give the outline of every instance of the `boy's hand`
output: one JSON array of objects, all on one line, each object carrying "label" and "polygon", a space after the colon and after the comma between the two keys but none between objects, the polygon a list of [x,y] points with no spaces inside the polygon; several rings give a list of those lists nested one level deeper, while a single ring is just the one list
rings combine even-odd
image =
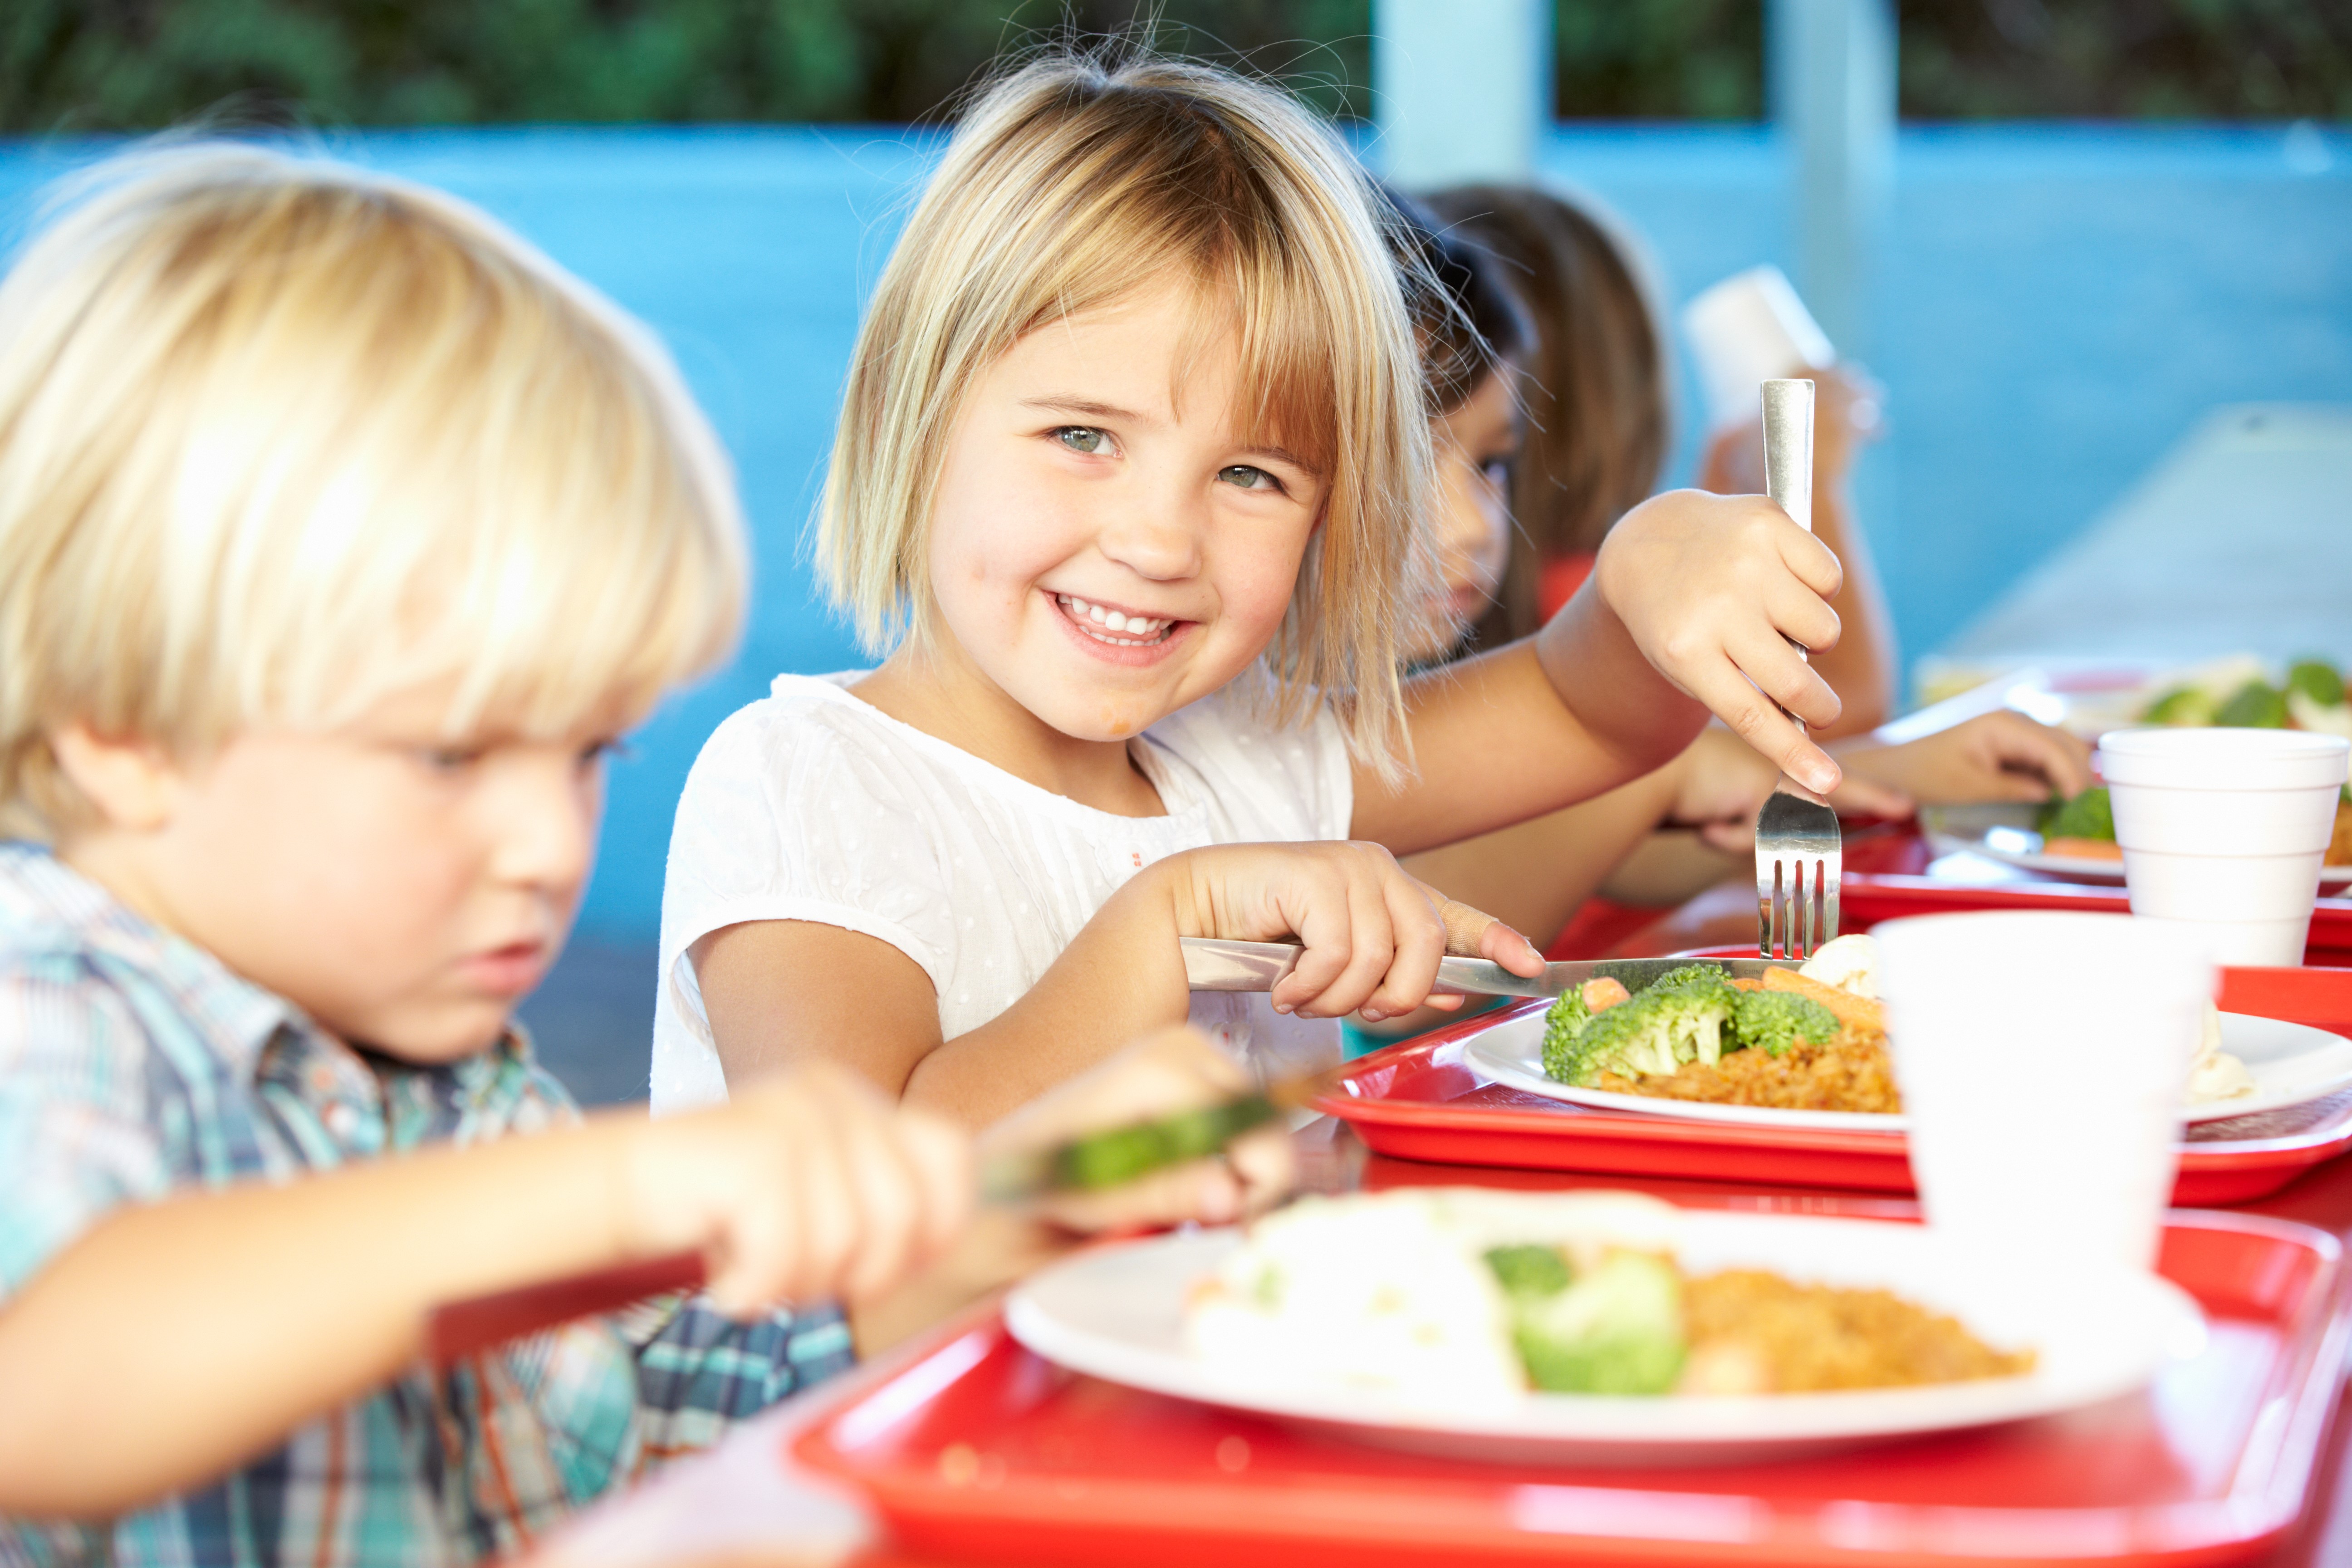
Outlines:
[{"label": "boy's hand", "polygon": [[[1248,1092],[1255,1081],[1245,1069],[1197,1029],[1179,1026],[1147,1037],[991,1126],[979,1139],[982,1152],[1046,1148],[1083,1136],[1221,1102]],[[1045,1216],[1068,1228],[1086,1232],[1173,1225],[1183,1222],[1223,1223],[1261,1211],[1288,1192],[1297,1176],[1288,1129],[1277,1124],[1258,1128],[1230,1143],[1223,1155],[1162,1170],[1112,1190],[1054,1195],[1042,1205]]]},{"label": "boy's hand", "polygon": [[940,1254],[968,1220],[974,1198],[970,1139],[945,1120],[890,1103],[868,1080],[821,1060],[743,1089],[723,1109],[650,1121],[635,1139],[625,1171],[624,1252],[640,1256],[698,1247],[709,1258],[711,1300],[724,1311],[747,1317],[779,1301],[862,1300],[881,1293]]},{"label": "boy's hand", "polygon": [[1840,750],[1849,779],[1866,778],[1903,791],[1927,804],[1958,804],[2000,801],[2034,801],[2077,795],[2095,783],[2090,768],[2091,747],[2072,734],[2040,723],[2018,712],[2003,710],[1979,715],[1950,728],[1901,745],[1858,743]]},{"label": "boy's hand", "polygon": [[1833,721],[1842,709],[1837,696],[1790,644],[1818,651],[1836,645],[1840,622],[1825,600],[1837,593],[1843,576],[1833,553],[1763,496],[1720,497],[1686,489],[1654,498],[1629,512],[1605,537],[1594,572],[1599,590],[1643,654],[1670,683],[1711,709],[1743,740],[1790,776],[1824,795],[1838,786],[1840,771],[1829,755],[1790,723],[1780,708],[1818,727]]},{"label": "boy's hand", "polygon": [[1265,942],[1296,936],[1306,946],[1294,969],[1271,994],[1276,1010],[1312,1017],[1360,1013],[1370,1022],[1400,1015],[1430,1001],[1458,1007],[1460,997],[1431,998],[1439,960],[1449,954],[1484,957],[1524,976],[1541,973],[1542,957],[1521,934],[1486,913],[1452,900],[1404,872],[1384,847],[1356,841],[1212,847],[1171,858],[1179,935]]}]

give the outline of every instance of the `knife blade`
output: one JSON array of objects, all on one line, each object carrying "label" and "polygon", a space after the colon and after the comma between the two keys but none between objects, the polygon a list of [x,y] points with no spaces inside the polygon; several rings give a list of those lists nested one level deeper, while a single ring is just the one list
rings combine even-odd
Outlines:
[{"label": "knife blade", "polygon": [[[1434,992],[1446,994],[1496,994],[1554,999],[1594,978],[1612,977],[1636,992],[1671,971],[1696,963],[1718,967],[1736,978],[1759,978],[1768,967],[1794,968],[1792,964],[1756,959],[1669,958],[1558,962],[1547,964],[1539,977],[1520,976],[1487,960],[1448,956],[1440,962]],[[1182,938],[1181,942],[1189,987],[1199,992],[1265,992],[1288,974],[1305,950],[1299,943],[1247,942],[1226,939]]]}]

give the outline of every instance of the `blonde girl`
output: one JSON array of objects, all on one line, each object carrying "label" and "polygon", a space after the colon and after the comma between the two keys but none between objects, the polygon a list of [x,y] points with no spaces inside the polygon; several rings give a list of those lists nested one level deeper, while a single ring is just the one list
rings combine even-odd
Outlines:
[{"label": "blonde girl", "polygon": [[1429,426],[1406,290],[1364,179],[1328,130],[1276,89],[1194,65],[1054,57],[1011,74],[975,103],[908,221],[859,336],[817,530],[819,565],[834,596],[887,658],[872,672],[785,678],[714,733],[687,784],[670,850],[653,1075],[656,1107],[702,1102],[785,1063],[832,1057],[915,1101],[976,1121],[1032,1097],[1144,1028],[1188,1015],[1179,937],[1299,938],[1306,951],[1266,1009],[1193,1015],[1245,1030],[1267,1067],[1328,1055],[1340,1015],[1388,1016],[1422,1004],[1448,947],[1530,970],[1538,959],[1518,934],[1404,876],[1391,856],[1452,842],[1596,794],[1666,762],[1716,710],[1801,776],[1832,785],[1837,771],[1772,705],[1828,722],[1837,700],[1789,648],[1834,643],[1836,562],[1766,500],[1675,494],[1640,509],[1613,532],[1591,586],[1536,635],[1432,678],[1400,678],[1400,643],[1431,591]]}]

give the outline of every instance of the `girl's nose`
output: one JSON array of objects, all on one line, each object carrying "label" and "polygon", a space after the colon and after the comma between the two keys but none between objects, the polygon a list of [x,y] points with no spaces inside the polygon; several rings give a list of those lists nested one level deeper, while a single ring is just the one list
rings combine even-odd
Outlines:
[{"label": "girl's nose", "polygon": [[1196,575],[1201,568],[1206,509],[1176,493],[1156,492],[1136,497],[1133,504],[1121,508],[1104,524],[1097,545],[1106,558],[1151,581],[1179,581]]}]

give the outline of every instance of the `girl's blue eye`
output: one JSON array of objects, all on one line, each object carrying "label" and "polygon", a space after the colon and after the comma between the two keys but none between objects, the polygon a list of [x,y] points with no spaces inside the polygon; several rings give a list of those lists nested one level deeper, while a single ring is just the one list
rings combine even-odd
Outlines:
[{"label": "girl's blue eye", "polygon": [[625,758],[630,754],[626,743],[617,739],[602,739],[583,746],[577,756],[577,765],[583,773],[592,770],[617,758]]},{"label": "girl's blue eye", "polygon": [[1092,427],[1068,426],[1056,429],[1053,434],[1066,448],[1081,454],[1091,455],[1100,453],[1107,441],[1107,432]]},{"label": "girl's blue eye", "polygon": [[1234,465],[1220,470],[1219,479],[1245,489],[1281,489],[1280,483],[1273,475],[1261,468],[1246,465]]},{"label": "girl's blue eye", "polygon": [[422,759],[429,769],[436,773],[452,773],[464,771],[480,760],[483,753],[479,748],[463,747],[427,748],[421,753]]}]

